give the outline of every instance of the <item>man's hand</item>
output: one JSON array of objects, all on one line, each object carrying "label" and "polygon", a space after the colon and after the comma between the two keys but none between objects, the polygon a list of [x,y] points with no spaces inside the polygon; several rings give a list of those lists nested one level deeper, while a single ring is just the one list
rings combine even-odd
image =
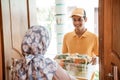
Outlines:
[{"label": "man's hand", "polygon": [[93,65],[96,65],[97,63],[97,57],[92,57],[91,61],[89,62]]}]

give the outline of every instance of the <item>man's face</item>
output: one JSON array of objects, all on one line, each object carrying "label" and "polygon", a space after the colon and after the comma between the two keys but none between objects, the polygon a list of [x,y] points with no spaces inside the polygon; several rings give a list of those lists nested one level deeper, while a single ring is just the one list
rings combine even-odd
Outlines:
[{"label": "man's face", "polygon": [[73,16],[72,18],[74,27],[76,28],[74,29],[79,29],[83,28],[86,21],[87,21],[85,17],[85,20],[83,17],[77,16]]}]

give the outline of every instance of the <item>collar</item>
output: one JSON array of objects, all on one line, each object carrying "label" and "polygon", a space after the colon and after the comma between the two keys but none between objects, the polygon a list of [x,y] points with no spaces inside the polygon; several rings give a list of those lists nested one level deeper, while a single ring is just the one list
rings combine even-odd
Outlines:
[{"label": "collar", "polygon": [[[87,37],[89,33],[87,30],[80,36],[83,37]],[[73,38],[74,37],[78,37],[76,33],[75,32],[74,30],[72,33]]]}]

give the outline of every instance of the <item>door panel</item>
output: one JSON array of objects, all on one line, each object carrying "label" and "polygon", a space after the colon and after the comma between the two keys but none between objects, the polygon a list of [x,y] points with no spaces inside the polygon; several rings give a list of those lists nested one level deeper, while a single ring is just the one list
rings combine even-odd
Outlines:
[{"label": "door panel", "polygon": [[[0,24],[0,80],[3,80],[3,72],[4,74],[3,69],[3,63],[2,65],[3,61],[3,52],[2,54],[3,50],[2,45],[3,45],[2,34],[2,28]],[[1,21],[0,19],[0,23],[1,25]],[[1,15],[1,14],[0,13],[0,15]]]},{"label": "door panel", "polygon": [[[5,79],[3,80],[11,80],[11,70],[12,58],[20,58],[22,56],[21,49],[21,43],[24,35],[26,31],[29,27],[30,26],[37,23],[35,23],[36,21],[36,15],[35,17],[36,12],[34,12],[33,13],[33,9],[34,7],[34,11],[36,10],[35,4],[35,0],[1,0],[2,16],[2,22],[3,26],[2,24],[3,32],[3,42],[4,42],[2,47],[4,47],[4,58],[5,72],[4,76],[5,74]],[[32,9],[30,8],[32,5],[33,8]],[[32,4],[29,4],[30,3]]]},{"label": "door panel", "polygon": [[112,10],[112,54],[113,52],[112,62],[114,65],[115,66],[119,69],[117,69],[117,74],[115,75],[117,75],[115,78],[114,71],[113,69],[113,75],[114,75],[113,79],[116,80],[120,80],[120,30],[119,32],[120,28],[120,0],[113,0],[112,3],[112,7],[113,5]]},{"label": "door panel", "polygon": [[[120,37],[120,30],[119,32],[120,28],[119,29],[120,25],[119,23],[120,21],[120,5],[119,7],[120,3],[120,0],[115,0],[117,1],[113,1],[113,6],[114,6],[112,10],[113,15],[114,15],[116,16],[112,16],[113,20],[113,25],[112,29],[113,35],[111,36],[113,36],[112,40],[113,38],[113,43],[112,44],[113,48],[113,52],[114,50],[116,53],[116,57],[117,55],[119,59],[120,57],[120,48],[119,50],[120,46],[120,41],[119,43]],[[114,27],[115,27],[115,28],[114,29]],[[118,52],[116,52],[116,51],[117,51]]]},{"label": "door panel", "polygon": [[10,10],[11,24],[10,30],[11,28],[10,33],[11,31],[11,41],[12,45],[11,43],[12,50],[12,54],[15,54],[11,56],[18,58],[17,57],[21,55],[21,48],[20,43],[21,45],[22,37],[24,36],[25,32],[28,28],[28,22],[27,15],[28,17],[27,12],[27,8],[26,4],[27,4],[25,0],[10,0]]},{"label": "door panel", "polygon": [[118,39],[120,39],[119,35],[120,37],[120,32],[117,30],[120,30],[120,23],[119,25],[120,17],[120,0],[100,0],[99,3],[100,3],[99,6],[99,34],[100,40],[99,38],[100,46],[100,80],[120,80],[120,40]]},{"label": "door panel", "polygon": [[[3,38],[2,33],[3,35],[2,26],[2,18],[0,18],[0,75],[0,80],[3,80],[3,73],[4,75],[3,68],[3,60],[4,62],[3,58],[4,60],[3,55],[3,46],[2,48],[3,44]],[[2,14],[1,9],[0,7],[0,17],[1,17]],[[0,5],[1,7],[1,3]]]},{"label": "door panel", "polygon": [[[9,69],[11,65],[12,61],[12,58],[17,58],[21,57],[21,53],[20,44],[22,40],[22,38],[25,32],[28,28],[27,12],[27,8],[26,4],[27,4],[25,0],[4,0],[8,3],[8,7],[7,5],[5,12],[3,10],[3,19],[5,20],[3,25],[3,29],[4,43],[4,50],[5,54],[4,52],[5,58],[5,76],[6,80],[10,80],[11,76],[11,71]],[[7,12],[9,13],[5,15],[6,12]],[[5,2],[4,4],[6,4]]]}]

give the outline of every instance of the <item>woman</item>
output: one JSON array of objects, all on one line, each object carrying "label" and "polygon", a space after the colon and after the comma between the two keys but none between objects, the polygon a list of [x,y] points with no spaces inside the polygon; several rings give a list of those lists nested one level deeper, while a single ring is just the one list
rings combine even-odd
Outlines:
[{"label": "woman", "polygon": [[24,57],[23,58],[16,61],[14,61],[13,66],[14,66],[13,70],[13,74],[12,76],[13,80],[74,80],[76,79],[67,74],[65,70],[64,70],[55,62],[48,58],[45,58],[44,55],[46,52],[50,42],[50,36],[46,28],[41,26],[32,26],[26,33],[24,37],[21,45],[22,53]]}]

